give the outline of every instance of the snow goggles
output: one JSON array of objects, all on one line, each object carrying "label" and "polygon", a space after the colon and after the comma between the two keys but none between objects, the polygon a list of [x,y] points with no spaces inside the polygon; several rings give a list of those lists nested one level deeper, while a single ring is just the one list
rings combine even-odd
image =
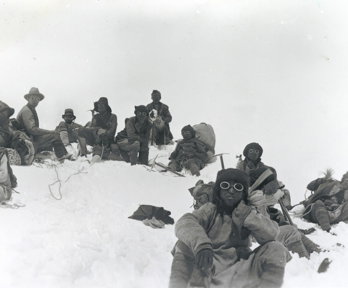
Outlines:
[{"label": "snow goggles", "polygon": [[230,183],[226,181],[222,181],[220,184],[220,188],[226,190],[230,189],[232,186],[234,190],[240,192],[244,190],[244,185],[243,185],[240,183],[234,183],[233,185]]},{"label": "snow goggles", "polygon": [[137,112],[138,115],[147,116],[148,116],[148,113],[146,112]]}]

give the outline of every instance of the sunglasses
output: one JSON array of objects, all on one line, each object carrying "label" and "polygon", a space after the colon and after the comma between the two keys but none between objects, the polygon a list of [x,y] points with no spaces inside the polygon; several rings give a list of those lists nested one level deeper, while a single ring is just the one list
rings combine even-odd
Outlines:
[{"label": "sunglasses", "polygon": [[240,192],[244,190],[244,186],[240,183],[235,183],[232,185],[230,185],[232,184],[226,181],[222,181],[220,184],[220,188],[226,190],[230,189],[232,186],[234,190]]},{"label": "sunglasses", "polygon": [[144,116],[148,116],[148,113],[146,112],[137,112],[137,115],[142,116],[140,115]]}]

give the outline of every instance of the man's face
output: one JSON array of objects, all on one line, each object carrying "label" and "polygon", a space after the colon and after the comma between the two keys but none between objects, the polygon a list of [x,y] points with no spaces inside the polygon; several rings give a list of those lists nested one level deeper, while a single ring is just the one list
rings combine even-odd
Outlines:
[{"label": "man's face", "polygon": [[33,107],[37,107],[40,101],[40,96],[34,95],[30,95],[28,99],[29,106],[30,104]]},{"label": "man's face", "polygon": [[105,103],[101,102],[100,102],[96,105],[98,105],[98,111],[99,113],[103,113],[107,111],[107,107]]},{"label": "man's face", "polygon": [[144,111],[137,111],[136,116],[137,120],[141,122],[144,122],[147,118],[148,117],[148,113]]},{"label": "man's face", "polygon": [[257,149],[251,148],[248,150],[247,157],[249,159],[254,161],[258,159],[259,159],[260,151]]},{"label": "man's face", "polygon": [[235,207],[243,198],[243,192],[244,188],[242,184],[234,182],[235,181],[222,181],[220,185],[220,196],[225,205],[229,207]]},{"label": "man's face", "polygon": [[183,132],[182,130],[182,135],[185,140],[187,140],[191,139],[193,135],[192,136],[192,132],[188,130],[184,130]]},{"label": "man's face", "polygon": [[64,119],[65,123],[70,124],[73,122],[74,118],[74,116],[70,114],[68,114],[64,116]]},{"label": "man's face", "polygon": [[161,96],[154,94],[156,95],[152,95],[152,99],[154,103],[159,103],[160,101]]}]

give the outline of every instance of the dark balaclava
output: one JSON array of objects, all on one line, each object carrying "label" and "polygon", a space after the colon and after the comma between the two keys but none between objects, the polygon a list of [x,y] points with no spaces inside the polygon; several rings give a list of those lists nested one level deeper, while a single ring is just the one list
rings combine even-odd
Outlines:
[{"label": "dark balaclava", "polygon": [[[253,161],[256,162],[260,161],[261,157],[263,153],[263,148],[258,143],[254,142],[247,144],[243,151],[243,155],[248,159]],[[255,159],[249,158],[249,157],[248,153],[250,149],[257,150],[259,151],[259,154],[257,159]]]},{"label": "dark balaclava", "polygon": [[[195,133],[196,135],[195,131],[191,125],[187,125],[183,127],[181,131],[181,133],[184,139],[187,140],[188,140],[195,137]],[[190,136],[186,133],[184,132],[188,131],[191,132],[191,136],[189,137]]]}]

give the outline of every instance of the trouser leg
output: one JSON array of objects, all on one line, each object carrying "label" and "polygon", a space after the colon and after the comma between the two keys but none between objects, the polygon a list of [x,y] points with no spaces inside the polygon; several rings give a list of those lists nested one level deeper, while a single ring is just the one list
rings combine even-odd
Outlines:
[{"label": "trouser leg", "polygon": [[194,260],[193,256],[186,255],[179,250],[175,252],[172,263],[169,284],[169,288],[186,288],[190,280],[192,273],[194,265]]},{"label": "trouser leg", "polygon": [[280,242],[276,241],[271,241],[259,247],[256,252],[253,261],[251,268],[251,275],[258,275],[260,281],[258,282],[260,283],[258,287],[263,288],[278,288],[282,286],[284,276],[285,266],[288,260],[291,258],[287,250]]},{"label": "trouser leg", "polygon": [[294,253],[297,253],[300,257],[304,257],[309,258],[309,254],[306,249],[302,242],[302,240],[301,233],[294,226],[288,225],[284,225],[279,227],[279,233],[277,237],[277,241],[281,242],[288,250]]},{"label": "trouser leg", "polygon": [[36,149],[37,152],[54,149],[55,155],[59,158],[60,158],[67,154],[67,152],[63,143],[60,138],[59,134],[57,133],[48,133],[48,134],[37,136],[34,139],[34,145]]},{"label": "trouser leg", "polygon": [[329,231],[331,228],[329,215],[327,210],[324,204],[321,200],[317,200],[312,207],[311,214],[311,216],[314,221],[315,222],[319,224],[321,228],[325,231]]}]

